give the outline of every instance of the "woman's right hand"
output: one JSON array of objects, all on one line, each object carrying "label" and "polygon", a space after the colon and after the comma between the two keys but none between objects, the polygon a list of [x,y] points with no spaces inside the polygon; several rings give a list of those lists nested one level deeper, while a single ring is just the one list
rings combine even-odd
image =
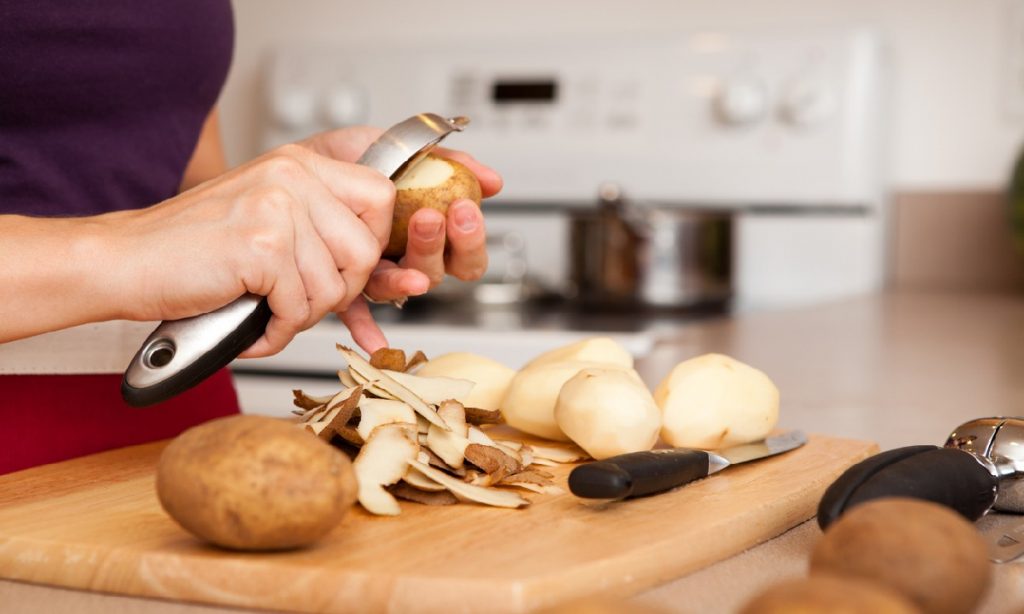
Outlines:
[{"label": "woman's right hand", "polygon": [[[178,319],[218,309],[247,292],[266,296],[273,314],[265,333],[243,356],[254,357],[277,353],[300,331],[310,327],[330,312],[344,312],[360,295],[380,258],[390,232],[395,189],[391,180],[372,169],[320,155],[301,145],[286,145],[153,207],[95,217],[100,234],[114,246],[114,260],[104,264],[117,281],[111,290],[117,292],[124,307],[119,317],[136,320]],[[424,293],[429,287],[411,280],[409,294]]]}]

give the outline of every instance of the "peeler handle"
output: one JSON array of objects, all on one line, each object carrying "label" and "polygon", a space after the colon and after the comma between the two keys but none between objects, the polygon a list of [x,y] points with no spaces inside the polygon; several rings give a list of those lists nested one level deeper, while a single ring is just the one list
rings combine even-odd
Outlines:
[{"label": "peeler handle", "polygon": [[[273,315],[266,298],[253,294],[246,294],[224,307],[213,312],[180,320],[165,322],[158,326],[145,341],[122,381],[121,392],[123,399],[131,406],[144,407],[173,397],[195,386],[228,364],[260,338]],[[170,371],[170,376],[160,375],[161,368]]]},{"label": "peeler handle", "polygon": [[823,530],[852,507],[870,500],[888,497],[907,497],[931,501],[953,509],[973,522],[985,514],[995,502],[998,480],[975,455],[958,449],[929,446],[911,446],[887,451],[869,458],[849,468],[825,491],[818,508],[818,524]]}]

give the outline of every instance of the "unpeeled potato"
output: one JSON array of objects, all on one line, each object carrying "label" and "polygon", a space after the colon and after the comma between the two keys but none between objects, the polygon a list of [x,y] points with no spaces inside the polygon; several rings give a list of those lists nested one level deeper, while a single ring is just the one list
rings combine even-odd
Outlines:
[{"label": "unpeeled potato", "polygon": [[225,548],[241,550],[280,550],[310,545],[335,527],[355,501],[357,492],[356,477],[350,461],[344,454],[310,433],[282,420],[259,416],[238,415],[214,420],[187,430],[171,442],[162,453],[157,467],[156,486],[158,498],[165,511],[185,529],[204,540]]},{"label": "unpeeled potato", "polygon": [[446,215],[449,206],[454,202],[461,199],[468,199],[480,205],[482,198],[481,187],[475,175],[465,166],[452,160],[428,154],[396,182],[396,195],[391,232],[388,244],[383,253],[383,257],[398,261],[404,254],[407,242],[409,220],[415,212],[422,208],[430,207]]},{"label": "unpeeled potato", "polygon": [[789,580],[772,586],[759,593],[740,609],[739,614],[920,614],[919,610],[899,593],[888,588],[859,578],[820,575],[815,577]]},{"label": "unpeeled potato", "polygon": [[810,570],[812,574],[838,574],[870,580],[900,592],[927,614],[965,614],[973,611],[984,595],[990,581],[992,565],[988,559],[988,546],[974,525],[952,510],[932,502],[903,498],[889,498],[869,501],[856,506],[830,525],[812,552]]}]

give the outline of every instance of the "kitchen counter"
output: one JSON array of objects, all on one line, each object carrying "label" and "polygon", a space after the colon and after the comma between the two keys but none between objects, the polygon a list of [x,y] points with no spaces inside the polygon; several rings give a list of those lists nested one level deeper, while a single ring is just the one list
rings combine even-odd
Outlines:
[{"label": "kitchen counter", "polygon": [[[1024,414],[1024,296],[899,293],[866,297],[813,308],[710,319],[682,326],[664,337],[638,367],[646,382],[655,384],[678,360],[710,351],[728,354],[765,370],[782,390],[781,426],[840,436],[877,441],[883,449],[918,443],[941,444],[955,426],[974,417]],[[759,589],[781,579],[803,575],[811,546],[820,534],[814,522],[807,522],[779,537],[735,557],[635,597],[637,601],[675,612],[731,612]],[[89,593],[0,580],[0,612],[40,611],[182,613],[237,611],[204,606]],[[1024,563],[997,566],[996,581],[981,612],[999,614],[1024,610]],[[983,519],[985,525],[1010,521],[1006,516]]]}]

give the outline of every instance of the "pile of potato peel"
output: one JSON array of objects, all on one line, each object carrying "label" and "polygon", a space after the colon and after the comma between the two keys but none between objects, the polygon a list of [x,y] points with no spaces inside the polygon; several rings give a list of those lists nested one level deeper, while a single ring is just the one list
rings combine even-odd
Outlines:
[{"label": "pile of potato peel", "polygon": [[462,403],[474,386],[473,382],[454,378],[417,376],[414,369],[427,360],[420,351],[407,360],[403,351],[383,348],[367,359],[343,345],[336,346],[348,363],[348,368],[337,372],[343,388],[333,396],[315,397],[293,390],[300,426],[353,455],[353,465],[359,485],[358,501],[370,514],[398,515],[401,511],[397,498],[429,505],[448,505],[463,501],[508,508],[522,508],[531,502],[520,493],[527,491],[548,494],[563,493],[543,466],[577,462],[591,458],[580,448],[571,444],[529,445],[520,441],[492,438],[482,426],[502,422],[500,411],[467,407]]}]

